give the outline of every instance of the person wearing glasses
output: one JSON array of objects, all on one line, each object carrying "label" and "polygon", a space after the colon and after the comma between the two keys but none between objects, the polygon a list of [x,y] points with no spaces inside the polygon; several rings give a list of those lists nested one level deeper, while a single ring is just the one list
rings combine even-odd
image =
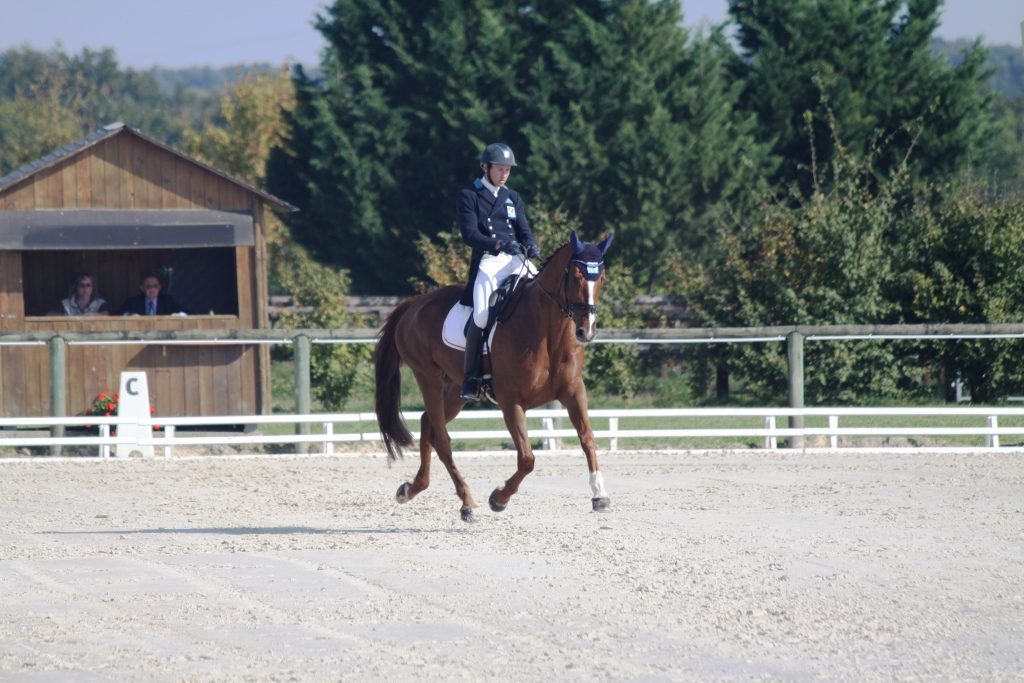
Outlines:
[{"label": "person wearing glasses", "polygon": [[130,297],[125,301],[120,310],[120,315],[160,315],[181,314],[186,312],[171,295],[162,293],[162,287],[159,277],[155,274],[150,273],[143,277],[140,287],[141,293],[137,295]]},{"label": "person wearing glasses", "polygon": [[62,300],[61,304],[64,314],[71,316],[86,315],[101,315],[109,313],[108,304],[99,294],[95,278],[90,274],[79,274],[74,278],[68,297]]}]

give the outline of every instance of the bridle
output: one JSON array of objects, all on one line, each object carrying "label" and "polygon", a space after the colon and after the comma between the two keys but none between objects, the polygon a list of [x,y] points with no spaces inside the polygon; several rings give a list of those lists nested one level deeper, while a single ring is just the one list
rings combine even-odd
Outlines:
[{"label": "bridle", "polygon": [[539,281],[537,283],[540,288],[556,305],[566,318],[574,319],[577,312],[596,315],[597,305],[579,302],[569,302],[567,292],[567,288],[571,265],[576,263],[588,281],[597,281],[605,269],[603,261],[595,262],[584,261],[579,259],[571,259],[566,266],[560,284],[558,292],[561,296],[561,300],[554,294],[545,289]]}]

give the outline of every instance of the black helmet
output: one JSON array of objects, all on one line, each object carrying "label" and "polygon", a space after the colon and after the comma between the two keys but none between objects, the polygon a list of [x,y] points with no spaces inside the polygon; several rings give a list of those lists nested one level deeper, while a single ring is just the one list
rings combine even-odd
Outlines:
[{"label": "black helmet", "polygon": [[506,145],[502,143],[493,143],[488,145],[482,152],[480,160],[482,164],[499,164],[511,166],[516,166],[515,158],[511,149]]}]

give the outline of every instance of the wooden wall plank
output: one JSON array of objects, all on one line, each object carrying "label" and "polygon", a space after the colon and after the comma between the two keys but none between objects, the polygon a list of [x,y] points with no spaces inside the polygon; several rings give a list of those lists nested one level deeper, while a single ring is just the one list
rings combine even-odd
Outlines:
[{"label": "wooden wall plank", "polygon": [[251,256],[253,250],[249,248],[239,247],[235,249],[236,263],[236,280],[238,304],[239,323],[240,327],[249,328],[254,327],[253,282],[252,265]]},{"label": "wooden wall plank", "polygon": [[117,170],[117,180],[115,188],[118,199],[117,208],[137,208],[135,201],[137,177],[131,172],[131,159],[130,138],[124,135],[120,135],[111,138],[108,142],[114,148],[113,157]]},{"label": "wooden wall plank", "polygon": [[107,199],[107,187],[112,174],[109,169],[110,163],[100,149],[93,148],[89,151],[87,163],[89,168],[89,177],[91,202],[89,208],[108,208]]},{"label": "wooden wall plank", "polygon": [[60,180],[62,195],[58,208],[79,208],[77,175],[75,165],[70,162],[65,162],[58,167],[58,172],[60,176]]},{"label": "wooden wall plank", "polygon": [[20,330],[23,323],[24,313],[23,303],[22,266],[22,257],[21,252],[11,251],[0,251],[0,330]]},{"label": "wooden wall plank", "polygon": [[134,181],[134,190],[133,207],[140,209],[157,209],[162,207],[162,193],[160,187],[161,179],[161,167],[165,160],[165,152],[146,143],[140,139],[124,136],[124,142],[130,162],[129,171]]},{"label": "wooden wall plank", "polygon": [[190,208],[194,206],[188,198],[187,194],[188,180],[188,166],[192,165],[175,158],[171,158],[161,165],[163,180],[161,191],[161,204],[163,208],[171,209]]},{"label": "wooden wall plank", "polygon": [[32,186],[35,191],[35,209],[49,209],[60,208],[63,200],[62,178],[58,169],[52,168],[41,172],[35,176]]},{"label": "wooden wall plank", "polygon": [[76,188],[76,195],[78,203],[78,207],[83,209],[92,208],[92,185],[91,174],[92,166],[91,155],[85,155],[76,158],[73,165],[74,169],[74,180]]}]

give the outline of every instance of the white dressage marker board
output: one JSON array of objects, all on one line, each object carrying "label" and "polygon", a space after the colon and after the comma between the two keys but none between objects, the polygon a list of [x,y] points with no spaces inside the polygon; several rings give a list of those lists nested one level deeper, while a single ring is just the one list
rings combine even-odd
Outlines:
[{"label": "white dressage marker board", "polygon": [[138,424],[133,420],[150,418],[150,403],[146,372],[121,372],[120,383],[118,409],[118,417],[130,418],[131,422],[117,423],[118,437],[126,438],[135,442],[115,446],[115,455],[119,457],[128,457],[134,455],[149,457],[155,455],[152,444],[143,445],[139,444],[140,440],[152,439],[152,426]]}]

